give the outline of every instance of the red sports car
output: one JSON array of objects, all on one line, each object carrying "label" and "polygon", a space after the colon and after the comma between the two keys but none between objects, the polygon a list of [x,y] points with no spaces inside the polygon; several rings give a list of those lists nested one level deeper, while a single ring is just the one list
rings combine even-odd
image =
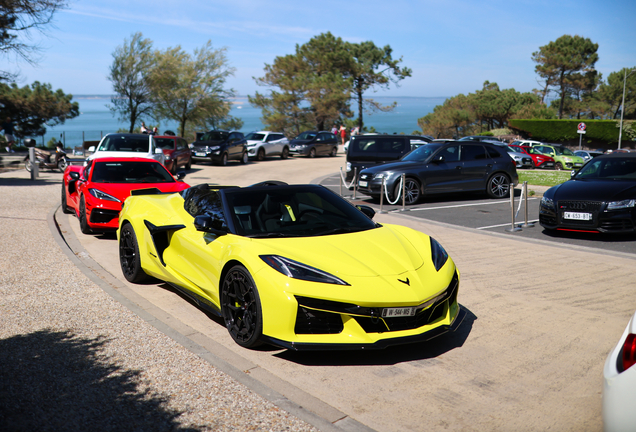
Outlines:
[{"label": "red sports car", "polygon": [[176,192],[189,188],[189,185],[180,180],[186,175],[181,172],[177,181],[163,165],[154,160],[145,158],[132,158],[111,157],[91,160],[86,166],[69,165],[64,173],[61,195],[61,205],[63,212],[69,214],[74,213],[79,218],[81,231],[85,233],[116,231],[118,227],[118,219],[123,203],[133,190],[144,189],[157,189],[162,192]]},{"label": "red sports car", "polygon": [[511,145],[509,146],[513,148],[520,152],[528,155],[532,158],[535,168],[542,168],[553,169],[555,166],[555,160],[551,157],[542,153],[530,146]]}]

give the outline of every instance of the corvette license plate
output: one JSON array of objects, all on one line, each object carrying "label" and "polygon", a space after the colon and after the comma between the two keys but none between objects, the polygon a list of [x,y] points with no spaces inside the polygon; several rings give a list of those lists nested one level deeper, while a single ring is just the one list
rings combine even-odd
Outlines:
[{"label": "corvette license plate", "polygon": [[204,152],[195,152],[195,155],[199,157],[205,157],[206,155],[206,153]]},{"label": "corvette license plate", "polygon": [[414,316],[416,311],[416,307],[405,307],[401,308],[384,308],[382,311],[382,317],[384,318],[403,317],[407,317]]},{"label": "corvette license plate", "polygon": [[368,186],[368,182],[366,181],[360,181],[359,184],[360,187],[366,187]]},{"label": "corvette license plate", "polygon": [[563,218],[565,219],[576,220],[592,220],[592,215],[591,213],[571,212],[564,212]]}]

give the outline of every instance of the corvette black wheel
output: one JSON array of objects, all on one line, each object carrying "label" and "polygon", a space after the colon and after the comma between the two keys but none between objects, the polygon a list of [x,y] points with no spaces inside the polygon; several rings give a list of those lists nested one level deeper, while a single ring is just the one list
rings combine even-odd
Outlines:
[{"label": "corvette black wheel", "polygon": [[93,232],[92,231],[89,225],[88,225],[86,212],[85,201],[83,195],[80,200],[80,204],[79,219],[81,232],[85,234],[89,234]]},{"label": "corvette black wheel", "polygon": [[65,184],[62,184],[61,193],[61,204],[62,212],[65,214],[71,214],[74,212],[70,210],[69,211],[67,204],[66,189],[64,185]]},{"label": "corvette black wheel", "polygon": [[491,177],[488,181],[487,186],[487,194],[492,198],[501,199],[499,198],[504,198],[509,195],[511,186],[509,178],[505,174],[497,173]]},{"label": "corvette black wheel", "polygon": [[124,223],[121,229],[119,244],[119,250],[120,266],[125,277],[129,282],[136,283],[141,282],[149,278],[142,268],[141,265],[138,245],[135,233],[130,223]]},{"label": "corvette black wheel", "polygon": [[246,268],[241,265],[236,265],[229,270],[222,283],[220,297],[222,314],[227,328],[234,341],[241,346],[248,348],[255,347],[261,344],[260,339],[262,335],[262,316],[260,298],[255,283]]}]

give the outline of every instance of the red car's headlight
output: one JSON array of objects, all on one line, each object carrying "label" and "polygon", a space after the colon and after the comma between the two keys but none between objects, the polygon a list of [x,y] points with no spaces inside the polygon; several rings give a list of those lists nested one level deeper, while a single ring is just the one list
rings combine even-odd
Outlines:
[{"label": "red car's headlight", "polygon": [[119,202],[122,202],[119,199],[97,189],[91,188],[90,190],[89,188],[89,193],[96,198],[104,200]]}]

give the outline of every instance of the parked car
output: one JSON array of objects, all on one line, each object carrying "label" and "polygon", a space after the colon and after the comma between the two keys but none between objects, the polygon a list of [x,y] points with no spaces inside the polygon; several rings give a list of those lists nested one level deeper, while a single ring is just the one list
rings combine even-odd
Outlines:
[{"label": "parked car", "polygon": [[118,227],[118,218],[125,199],[139,189],[147,190],[151,189],[163,192],[178,192],[190,186],[182,181],[186,173],[180,173],[177,181],[162,164],[154,160],[142,158],[101,157],[87,162],[87,166],[69,165],[64,173],[61,195],[61,207],[63,212],[69,214],[75,214],[79,221],[82,233],[102,232],[115,231]]},{"label": "parked car", "polygon": [[161,148],[165,157],[165,166],[174,175],[176,175],[178,167],[183,167],[187,170],[191,169],[192,159],[191,151],[187,142],[184,138],[176,136],[166,135],[162,136],[154,136],[157,147]]},{"label": "parked car", "polygon": [[283,159],[287,159],[289,155],[289,141],[282,132],[259,131],[250,133],[245,138],[247,142],[248,156],[257,160],[261,161],[270,156],[279,156]]},{"label": "parked car", "polygon": [[[497,143],[493,142],[493,144],[497,145],[503,148],[509,155],[513,160],[515,162],[516,168],[533,168],[534,164],[532,158],[528,155],[523,152],[519,152],[514,148],[507,145],[503,143]],[[486,140],[481,142],[487,142]]]},{"label": "parked car", "polygon": [[636,424],[636,399],[634,395],[636,388],[636,367],[633,367],[636,362],[636,312],[631,318],[617,344],[610,352],[605,362],[603,370],[604,382],[602,400],[602,414],[604,431],[612,432],[633,431]]},{"label": "parked car", "polygon": [[542,145],[543,143],[539,141],[529,140],[516,140],[511,143],[511,145],[526,146],[532,147],[536,145]]},{"label": "parked car", "polygon": [[578,150],[573,152],[575,153],[574,154],[584,159],[584,163],[592,159],[593,158],[601,155],[605,153],[597,151]]},{"label": "parked car", "polygon": [[406,155],[396,162],[380,165],[362,170],[359,176],[358,191],[375,198],[380,198],[382,182],[386,185],[386,195],[393,201],[401,194],[401,176],[405,173],[405,202],[410,205],[418,202],[422,196],[456,192],[483,191],[493,198],[504,198],[509,196],[511,185],[518,185],[518,176],[514,162],[503,148],[488,142],[452,141],[441,143],[434,142],[420,147]]},{"label": "parked car", "polygon": [[494,136],[474,135],[472,136],[468,136],[460,138],[456,141],[478,141],[480,142],[485,141],[489,141],[502,142],[502,140]]},{"label": "parked car", "polygon": [[153,159],[161,163],[165,163],[165,157],[163,152],[156,144],[153,135],[145,134],[111,133],[104,136],[96,147],[91,146],[88,150],[91,154],[87,157],[87,161],[103,157],[140,157]]},{"label": "parked car", "polygon": [[236,131],[232,131],[212,130],[203,134],[200,139],[194,142],[192,146],[192,160],[195,162],[211,162],[209,163],[225,166],[231,160],[239,161],[244,164],[248,162],[247,143],[242,132]]},{"label": "parked car", "polygon": [[579,169],[583,166],[584,162],[583,158],[576,156],[569,148],[556,144],[542,144],[538,145],[534,145],[533,148],[542,153],[552,157],[555,161],[555,170],[572,169]]},{"label": "parked car", "polygon": [[398,160],[406,154],[416,148],[429,142],[429,139],[421,136],[397,135],[369,134],[371,135],[356,135],[351,138],[349,148],[346,154],[346,180],[351,181],[355,173],[359,174],[364,169],[376,165]]},{"label": "parked car", "polygon": [[511,145],[509,146],[517,150],[518,152],[523,153],[531,157],[535,168],[552,169],[554,168],[555,162],[553,158],[549,156],[543,154],[538,151],[532,147],[529,146]]},{"label": "parked car", "polygon": [[206,184],[195,186],[176,194],[139,195],[129,198],[122,212],[118,234],[120,263],[123,275],[130,283],[142,282],[150,276],[163,280],[193,299],[200,306],[224,321],[230,336],[239,345],[250,349],[264,343],[292,350],[378,349],[397,344],[421,342],[456,328],[460,311],[457,300],[460,276],[453,261],[439,243],[427,235],[406,227],[372,222],[374,211],[369,207],[355,207],[335,193],[319,185],[287,185],[277,181],[246,187],[218,187]]},{"label": "parked car", "polygon": [[326,131],[305,131],[290,141],[290,154],[294,155],[305,156],[312,158],[321,155],[336,156],[338,149],[338,141],[336,137],[333,133]]},{"label": "parked car", "polygon": [[539,220],[541,225],[548,230],[558,230],[607,233],[636,233],[636,154],[622,153],[599,156],[591,160],[568,181],[549,189],[544,193],[540,206]]}]

